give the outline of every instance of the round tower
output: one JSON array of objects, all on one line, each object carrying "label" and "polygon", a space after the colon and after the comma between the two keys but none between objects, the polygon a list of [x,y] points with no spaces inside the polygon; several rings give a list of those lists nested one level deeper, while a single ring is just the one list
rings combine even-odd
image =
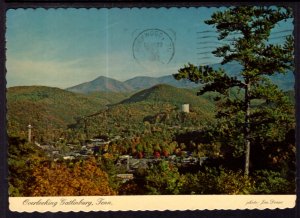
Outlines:
[{"label": "round tower", "polygon": [[181,111],[185,113],[189,113],[190,112],[189,109],[189,104],[183,104],[181,108]]}]

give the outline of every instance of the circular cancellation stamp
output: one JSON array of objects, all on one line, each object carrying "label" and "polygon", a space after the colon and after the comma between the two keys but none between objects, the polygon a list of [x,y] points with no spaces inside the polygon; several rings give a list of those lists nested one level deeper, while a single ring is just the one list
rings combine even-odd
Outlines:
[{"label": "circular cancellation stamp", "polygon": [[171,37],[165,31],[158,29],[146,29],[138,34],[134,40],[132,50],[133,48],[133,56],[136,61],[140,63],[154,62],[164,64],[168,64],[172,59],[174,57],[175,51],[174,43]]}]

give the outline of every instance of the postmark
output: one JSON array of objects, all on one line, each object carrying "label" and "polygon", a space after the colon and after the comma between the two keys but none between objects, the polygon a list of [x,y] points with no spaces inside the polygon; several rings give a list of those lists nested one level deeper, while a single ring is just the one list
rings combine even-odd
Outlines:
[{"label": "postmark", "polygon": [[138,35],[134,40],[132,48],[133,55],[134,59],[140,63],[147,62],[147,61],[164,64],[168,64],[173,59],[175,52],[175,46],[173,40],[168,33],[160,29],[146,29],[138,34]]}]

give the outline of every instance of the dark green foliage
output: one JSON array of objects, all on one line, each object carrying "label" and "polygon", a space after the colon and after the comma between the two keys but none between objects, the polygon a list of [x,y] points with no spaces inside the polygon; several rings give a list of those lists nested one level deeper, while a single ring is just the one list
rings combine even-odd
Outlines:
[{"label": "dark green foliage", "polygon": [[295,132],[293,128],[288,132],[287,132],[284,138],[280,140],[276,141],[267,138],[267,140],[262,143],[258,141],[253,143],[253,151],[251,155],[252,167],[254,170],[267,169],[278,172],[283,177],[289,180],[294,180],[295,176],[296,168],[296,155],[295,136]]},{"label": "dark green foliage", "polygon": [[[206,21],[207,24],[215,26],[219,34],[219,40],[232,39],[224,45],[218,48],[213,52],[214,56],[223,58],[222,64],[233,62],[237,62],[243,67],[239,76],[232,76],[221,68],[216,70],[208,66],[196,66],[189,64],[179,70],[178,74],[173,75],[177,79],[186,78],[193,82],[205,84],[197,94],[201,95],[207,92],[216,92],[219,94],[213,99],[216,101],[217,109],[216,117],[219,122],[219,140],[224,143],[224,147],[231,147],[230,153],[233,153],[233,157],[245,156],[245,164],[244,169],[245,175],[249,175],[250,159],[250,148],[253,143],[259,141],[262,145],[267,140],[280,141],[284,136],[286,131],[293,128],[294,124],[294,118],[292,106],[281,90],[275,85],[271,83],[268,77],[277,74],[284,74],[293,69],[293,40],[292,36],[288,36],[283,44],[270,44],[268,41],[272,30],[279,22],[283,22],[287,19],[292,18],[292,14],[289,8],[275,8],[269,7],[244,6],[240,7],[234,7],[221,12],[217,12],[212,15],[211,19]],[[239,95],[232,95],[232,90],[236,90]]]},{"label": "dark green foliage", "polygon": [[137,178],[122,185],[119,193],[128,195],[139,194],[189,194],[207,195],[214,194],[240,195],[241,194],[291,194],[295,193],[295,184],[294,180],[289,181],[277,172],[268,170],[263,170],[255,171],[252,175],[245,176],[241,170],[236,171],[230,170],[220,167],[207,167],[196,173],[191,173],[179,174],[177,168],[164,161],[162,161],[153,166],[149,169],[136,176]]},{"label": "dark green foliage", "polygon": [[181,194],[183,183],[184,185],[184,178],[178,171],[177,167],[167,161],[161,160],[160,161],[150,164],[147,170],[142,170],[137,171],[136,175],[134,180],[128,182],[121,186],[119,194],[134,195],[132,194],[164,195]]},{"label": "dark green foliage", "polygon": [[165,161],[160,161],[157,165],[153,165],[147,172],[145,177],[145,181],[146,185],[145,186],[147,195],[148,194],[160,194],[164,195],[171,194],[179,194],[182,186],[183,185],[183,181],[176,167]]},{"label": "dark green foliage", "polygon": [[9,137],[8,157],[9,176],[8,180],[9,184],[9,196],[13,197],[28,196],[30,195],[29,190],[28,191],[30,185],[34,179],[32,175],[35,166],[39,165],[40,161],[44,159],[44,153],[38,149],[34,144],[30,144],[26,142],[26,141],[16,137]]},{"label": "dark green foliage", "polygon": [[196,174],[189,174],[183,175],[184,183],[182,187],[181,194],[290,194],[295,193],[295,180],[289,181],[280,175],[280,173],[268,170],[262,170],[254,172],[254,176],[247,176],[243,175],[242,171],[237,171],[227,170],[223,168],[204,168],[206,169]]},{"label": "dark green foliage", "polygon": [[222,168],[218,169],[214,168],[208,168],[204,171],[193,175],[187,174],[185,186],[186,190],[185,189],[186,194],[245,194],[250,194],[252,189],[252,180],[248,177],[244,176],[241,171],[235,172],[230,170],[226,170]]},{"label": "dark green foliage", "polygon": [[102,158],[98,160],[98,161],[102,170],[107,173],[108,177],[109,186],[115,191],[117,192],[119,190],[121,183],[121,181],[115,176],[119,173],[125,173],[125,169],[123,170],[124,172],[123,172],[115,166],[115,164],[116,160],[114,159],[106,158]]},{"label": "dark green foliage", "polygon": [[281,176],[279,172],[277,172],[266,170],[259,170],[261,171],[256,171],[254,174],[255,187],[254,188],[253,193],[258,194],[291,194],[295,193],[295,182],[293,179],[289,181],[285,178]]}]

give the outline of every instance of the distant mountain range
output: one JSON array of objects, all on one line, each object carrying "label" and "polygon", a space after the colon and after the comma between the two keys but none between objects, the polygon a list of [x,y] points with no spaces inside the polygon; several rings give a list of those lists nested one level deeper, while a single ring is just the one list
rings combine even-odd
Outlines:
[{"label": "distant mountain range", "polygon": [[[179,88],[192,88],[199,87],[201,84],[196,84],[189,81],[185,79],[181,80],[176,80],[171,74],[166,76],[158,77],[140,76],[127,80],[123,82],[108,77],[100,76],[92,81],[83,83],[72,87],[67,88],[66,90],[77,93],[81,93],[86,94],[94,92],[131,92],[135,92],[141,90],[147,89],[156,85],[160,84],[164,84],[173,86]],[[289,72],[285,75],[276,75],[271,77],[274,83],[284,90],[289,90],[293,89],[294,85],[294,76],[292,72]],[[223,65],[219,64],[215,64],[211,65],[214,69],[222,68],[232,76],[238,76],[239,72],[242,70],[242,66],[237,63],[231,63]]]},{"label": "distant mountain range", "polygon": [[107,77],[101,76],[89,82],[83,83],[66,89],[66,90],[77,93],[82,93],[87,94],[89,93],[102,91],[103,92],[132,92],[149,88],[156,85],[161,84],[165,84],[174,86],[180,88],[193,88],[199,86],[199,85],[191,82],[187,80],[183,80],[177,81],[179,80],[174,79],[172,75],[158,77],[157,78],[153,77],[140,76],[127,80],[123,82]]}]

